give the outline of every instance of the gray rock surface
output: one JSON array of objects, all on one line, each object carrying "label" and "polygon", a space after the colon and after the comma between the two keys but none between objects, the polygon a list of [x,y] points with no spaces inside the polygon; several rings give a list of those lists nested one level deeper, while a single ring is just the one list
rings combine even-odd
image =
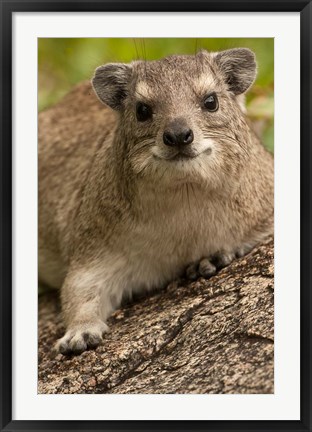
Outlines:
[{"label": "gray rock surface", "polygon": [[237,260],[209,280],[199,279],[194,282],[180,281],[171,283],[165,290],[137,300],[117,311],[109,321],[111,332],[106,335],[103,345],[94,350],[87,351],[79,356],[65,357],[59,354],[55,359],[51,358],[51,349],[64,330],[62,326],[58,293],[42,294],[39,299],[39,370],[38,393],[223,393],[274,393],[274,342],[274,256],[273,241],[254,249],[248,256]]}]

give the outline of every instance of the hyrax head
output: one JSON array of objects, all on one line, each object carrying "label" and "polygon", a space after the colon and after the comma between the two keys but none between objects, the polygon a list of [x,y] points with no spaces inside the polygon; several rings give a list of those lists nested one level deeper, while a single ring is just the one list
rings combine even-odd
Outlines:
[{"label": "hyrax head", "polygon": [[150,181],[174,182],[178,181],[201,182],[206,181],[216,188],[227,182],[230,175],[234,179],[238,174],[248,155],[249,134],[242,105],[242,96],[252,84],[256,75],[255,55],[248,49],[239,48],[216,53],[200,52],[193,56],[181,56],[175,55],[156,61],[135,61],[129,64],[110,63],[96,69],[92,82],[95,91],[100,100],[119,113],[119,126],[117,132],[120,136],[119,145],[124,145],[123,154],[128,160],[132,170],[138,176],[148,177]]}]

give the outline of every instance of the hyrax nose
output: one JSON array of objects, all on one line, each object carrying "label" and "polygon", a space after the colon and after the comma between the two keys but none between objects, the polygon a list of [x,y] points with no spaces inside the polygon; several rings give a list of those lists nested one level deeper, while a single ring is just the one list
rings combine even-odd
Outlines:
[{"label": "hyrax nose", "polygon": [[163,140],[165,145],[170,146],[182,146],[187,145],[192,143],[194,139],[194,135],[192,130],[188,127],[179,121],[175,121],[171,125],[167,127],[163,134]]}]

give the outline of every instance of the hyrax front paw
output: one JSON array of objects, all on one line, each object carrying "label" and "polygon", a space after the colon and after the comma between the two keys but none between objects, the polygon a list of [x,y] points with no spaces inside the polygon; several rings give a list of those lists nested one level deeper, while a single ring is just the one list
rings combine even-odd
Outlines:
[{"label": "hyrax front paw", "polygon": [[102,321],[98,320],[93,322],[88,322],[79,324],[69,327],[65,334],[62,338],[58,340],[54,347],[54,353],[60,353],[66,355],[75,354],[79,354],[88,349],[89,348],[96,348],[102,341],[103,335],[109,330],[107,325]]},{"label": "hyrax front paw", "polygon": [[186,271],[186,275],[187,279],[191,280],[195,280],[199,277],[203,277],[207,279],[214,275],[218,270],[228,265],[232,262],[235,257],[235,255],[231,253],[220,252],[215,254],[208,258],[203,258],[197,263],[193,263],[187,267]]}]

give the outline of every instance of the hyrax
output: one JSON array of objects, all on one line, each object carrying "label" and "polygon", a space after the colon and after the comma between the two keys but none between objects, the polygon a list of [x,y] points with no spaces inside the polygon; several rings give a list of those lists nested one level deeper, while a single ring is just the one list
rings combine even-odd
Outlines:
[{"label": "hyrax", "polygon": [[245,116],[242,96],[252,84],[256,75],[255,55],[249,49],[233,49],[216,53],[201,52],[193,56],[175,55],[156,61],[135,61],[129,64],[106,64],[96,69],[92,82],[79,85],[58,104],[39,115],[39,280],[48,285],[61,288],[62,307],[67,331],[54,348],[63,354],[80,352],[98,345],[107,329],[106,320],[124,297],[130,297],[132,293],[162,287],[185,272],[193,279],[198,275],[209,277],[219,268],[228,264],[236,256],[242,256],[273,231],[273,158],[263,147],[251,129]]}]

